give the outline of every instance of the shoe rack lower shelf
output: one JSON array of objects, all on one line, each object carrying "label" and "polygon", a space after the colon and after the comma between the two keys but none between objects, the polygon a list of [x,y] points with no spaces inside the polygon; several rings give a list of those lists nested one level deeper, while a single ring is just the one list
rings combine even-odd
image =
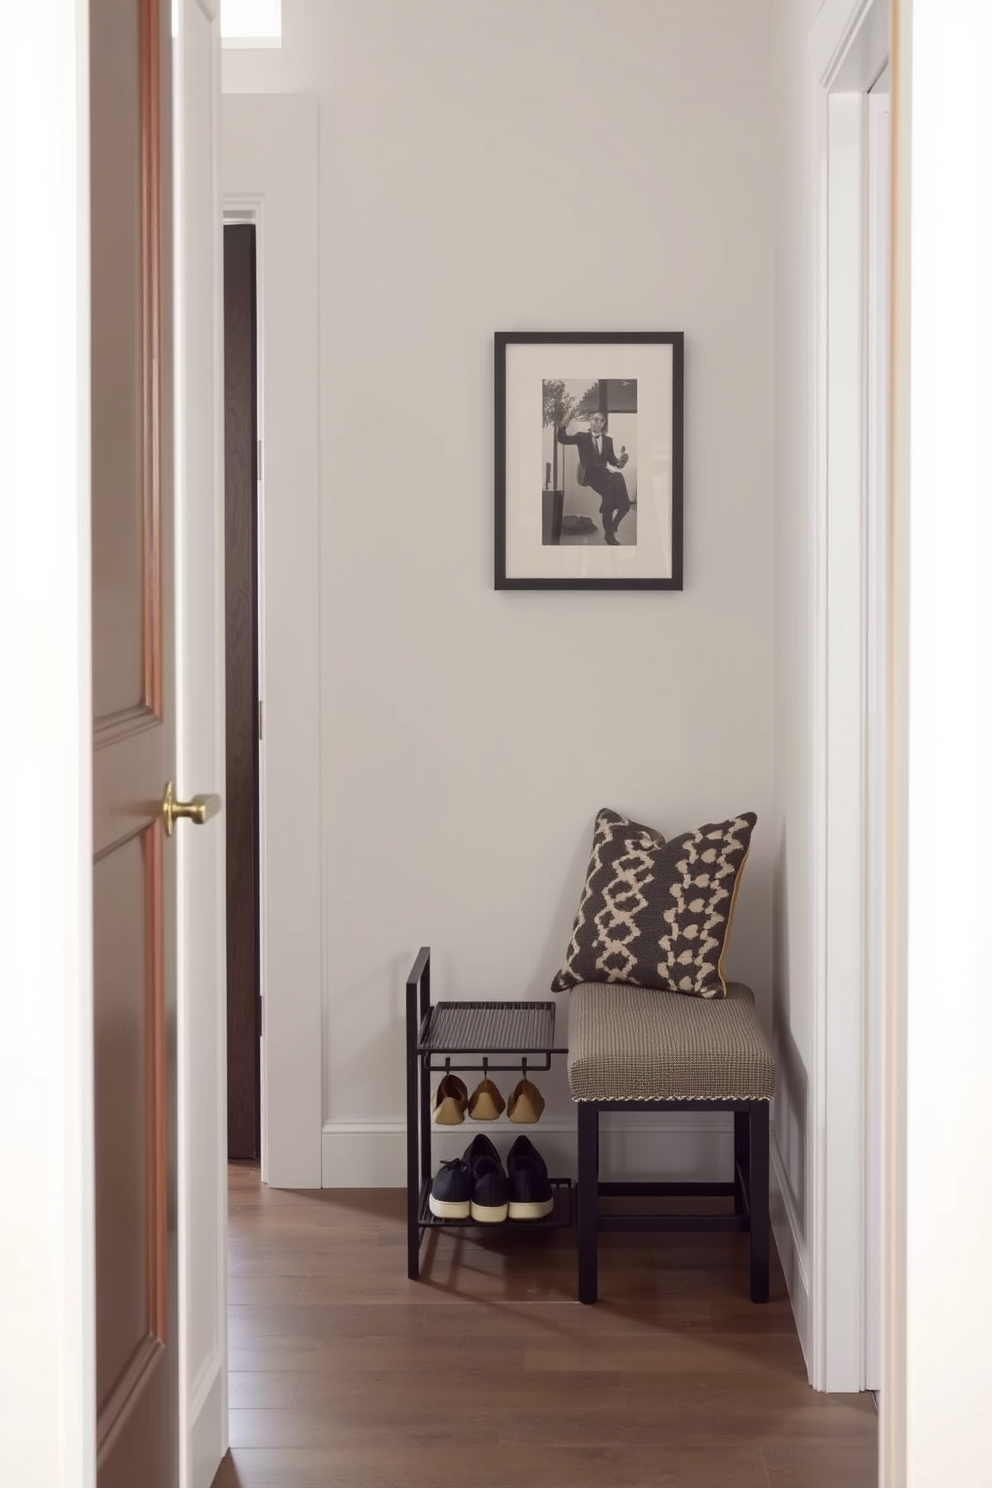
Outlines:
[{"label": "shoe rack lower shelf", "polygon": [[554,1206],[550,1214],[539,1220],[505,1220],[495,1224],[464,1219],[448,1220],[433,1216],[428,1203],[432,1179],[432,1127],[430,1117],[431,1074],[460,1070],[497,1071],[501,1070],[548,1071],[553,1056],[568,1053],[556,1038],[556,1005],[552,1002],[506,1001],[444,1001],[432,1006],[430,990],[430,947],[421,948],[406,981],[408,1277],[419,1280],[421,1243],[426,1230],[512,1232],[519,1234],[569,1227],[575,1222],[572,1179],[550,1177]]},{"label": "shoe rack lower shelf", "polygon": [[428,1177],[421,1182],[419,1217],[419,1228],[438,1228],[448,1230],[470,1229],[498,1233],[508,1230],[538,1232],[553,1228],[567,1228],[573,1224],[572,1179],[550,1177],[554,1207],[550,1214],[540,1219],[506,1219],[497,1223],[475,1221],[471,1219],[445,1219],[437,1217],[430,1211],[429,1202],[432,1180]]}]

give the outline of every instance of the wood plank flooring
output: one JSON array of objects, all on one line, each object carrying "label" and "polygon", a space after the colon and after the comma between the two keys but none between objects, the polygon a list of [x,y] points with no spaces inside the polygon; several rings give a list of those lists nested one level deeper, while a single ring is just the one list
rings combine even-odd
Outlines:
[{"label": "wood plank flooring", "polygon": [[780,1268],[773,1262],[772,1301],[757,1308],[747,1300],[746,1237],[737,1235],[616,1235],[601,1237],[600,1302],[591,1308],[576,1304],[572,1233],[430,1235],[424,1243],[422,1282],[406,1279],[404,1194],[396,1189],[284,1193],[262,1187],[255,1167],[237,1164],[230,1171],[230,1281],[231,1451],[215,1479],[215,1488],[580,1488],[855,1488],[876,1488],[877,1420],[871,1396],[823,1396],[810,1391]]}]

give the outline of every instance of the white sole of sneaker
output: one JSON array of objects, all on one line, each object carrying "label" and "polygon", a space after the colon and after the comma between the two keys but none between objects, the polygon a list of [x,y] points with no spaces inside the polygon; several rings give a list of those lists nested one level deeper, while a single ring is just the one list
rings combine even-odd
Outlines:
[{"label": "white sole of sneaker", "polygon": [[480,1223],[500,1223],[507,1219],[508,1205],[492,1207],[478,1205],[473,1202],[471,1206],[471,1218]]},{"label": "white sole of sneaker", "polygon": [[469,1201],[461,1201],[457,1202],[436,1200],[433,1196],[429,1196],[429,1207],[431,1212],[435,1217],[443,1219],[464,1219],[469,1217],[471,1207]]},{"label": "white sole of sneaker", "polygon": [[555,1203],[552,1198],[546,1201],[526,1203],[515,1203],[511,1201],[508,1206],[508,1217],[512,1220],[531,1220],[542,1219],[552,1212]]}]

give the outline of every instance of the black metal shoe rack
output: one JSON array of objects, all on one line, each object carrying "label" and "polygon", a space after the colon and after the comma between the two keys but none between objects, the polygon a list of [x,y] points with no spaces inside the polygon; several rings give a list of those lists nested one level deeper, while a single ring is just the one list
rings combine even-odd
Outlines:
[{"label": "black metal shoe rack", "polygon": [[[556,1008],[554,1002],[430,1002],[430,947],[423,947],[414,962],[406,983],[407,1095],[408,1276],[419,1280],[421,1243],[426,1229],[464,1230],[482,1228],[490,1232],[508,1227],[531,1231],[572,1225],[572,1180],[551,1178],[555,1209],[543,1220],[507,1220],[498,1226],[466,1220],[441,1220],[431,1214],[428,1203],[432,1174],[430,1102],[431,1074],[453,1071],[548,1071],[553,1056],[568,1051],[555,1043]],[[512,1057],[511,1063],[493,1062]]]}]

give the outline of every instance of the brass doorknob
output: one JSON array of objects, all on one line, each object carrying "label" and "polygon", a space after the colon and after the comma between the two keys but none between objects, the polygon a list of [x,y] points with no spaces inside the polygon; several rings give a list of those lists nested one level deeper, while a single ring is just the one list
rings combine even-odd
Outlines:
[{"label": "brass doorknob", "polygon": [[175,796],[171,780],[166,786],[162,806],[166,835],[172,837],[175,822],[180,819],[189,819],[200,826],[220,812],[222,800],[218,794],[198,795],[188,802],[179,801]]}]

